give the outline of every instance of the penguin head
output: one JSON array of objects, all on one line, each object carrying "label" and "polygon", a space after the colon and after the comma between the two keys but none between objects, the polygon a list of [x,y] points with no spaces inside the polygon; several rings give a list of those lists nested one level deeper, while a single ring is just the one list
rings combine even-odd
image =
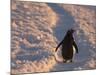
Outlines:
[{"label": "penguin head", "polygon": [[67,34],[72,34],[76,31],[75,30],[71,28],[71,30],[70,28],[67,32]]},{"label": "penguin head", "polygon": [[68,30],[71,32],[69,33],[73,33],[72,34],[76,31],[73,29]]}]

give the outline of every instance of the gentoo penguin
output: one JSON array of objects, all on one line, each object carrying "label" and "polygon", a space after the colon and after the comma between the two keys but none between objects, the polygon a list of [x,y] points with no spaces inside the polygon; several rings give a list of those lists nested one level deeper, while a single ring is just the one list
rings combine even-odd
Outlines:
[{"label": "gentoo penguin", "polygon": [[57,46],[55,51],[57,51],[60,46],[62,45],[62,53],[63,61],[64,63],[68,61],[72,62],[73,56],[73,46],[75,49],[77,54],[78,52],[78,48],[74,40],[73,35],[73,34],[75,30],[71,29],[69,30],[68,30],[64,38],[58,45],[59,46]]}]

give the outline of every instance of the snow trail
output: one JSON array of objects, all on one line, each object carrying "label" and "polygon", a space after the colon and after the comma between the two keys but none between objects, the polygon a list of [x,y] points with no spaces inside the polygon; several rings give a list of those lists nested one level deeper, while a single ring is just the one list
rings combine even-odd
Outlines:
[{"label": "snow trail", "polygon": [[49,3],[48,4],[54,11],[55,13],[56,11],[57,16],[58,14],[59,19],[57,23],[56,22],[56,27],[53,29],[54,33],[54,35],[57,39],[59,42],[63,39],[68,29],[69,31],[70,28],[74,28],[75,21],[74,20],[74,19],[69,12],[67,12],[61,7],[57,4],[53,4]]}]

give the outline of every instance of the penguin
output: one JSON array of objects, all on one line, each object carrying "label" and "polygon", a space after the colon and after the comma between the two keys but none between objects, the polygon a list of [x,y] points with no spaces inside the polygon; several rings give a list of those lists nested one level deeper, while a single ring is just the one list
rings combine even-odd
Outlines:
[{"label": "penguin", "polygon": [[[74,53],[74,50],[75,48],[76,53],[78,53],[78,48],[73,37],[73,33],[76,31],[72,29],[69,29],[66,34],[64,38],[58,45],[55,50],[55,53],[57,51],[60,46],[62,46],[62,50],[61,48],[62,52],[61,50],[62,54],[61,52],[63,58],[63,62],[66,63],[68,61],[72,62],[73,57]],[[73,46],[74,48],[73,50]]]}]

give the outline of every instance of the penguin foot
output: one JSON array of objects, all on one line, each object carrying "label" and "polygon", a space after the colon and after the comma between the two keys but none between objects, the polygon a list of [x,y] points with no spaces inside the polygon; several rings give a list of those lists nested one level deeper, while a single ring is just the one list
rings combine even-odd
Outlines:
[{"label": "penguin foot", "polygon": [[72,63],[73,62],[71,58],[70,62]]},{"label": "penguin foot", "polygon": [[73,62],[72,59],[68,60],[65,60],[64,58],[63,63],[72,63]]},{"label": "penguin foot", "polygon": [[67,61],[68,60],[63,60],[63,63],[66,63]]}]

